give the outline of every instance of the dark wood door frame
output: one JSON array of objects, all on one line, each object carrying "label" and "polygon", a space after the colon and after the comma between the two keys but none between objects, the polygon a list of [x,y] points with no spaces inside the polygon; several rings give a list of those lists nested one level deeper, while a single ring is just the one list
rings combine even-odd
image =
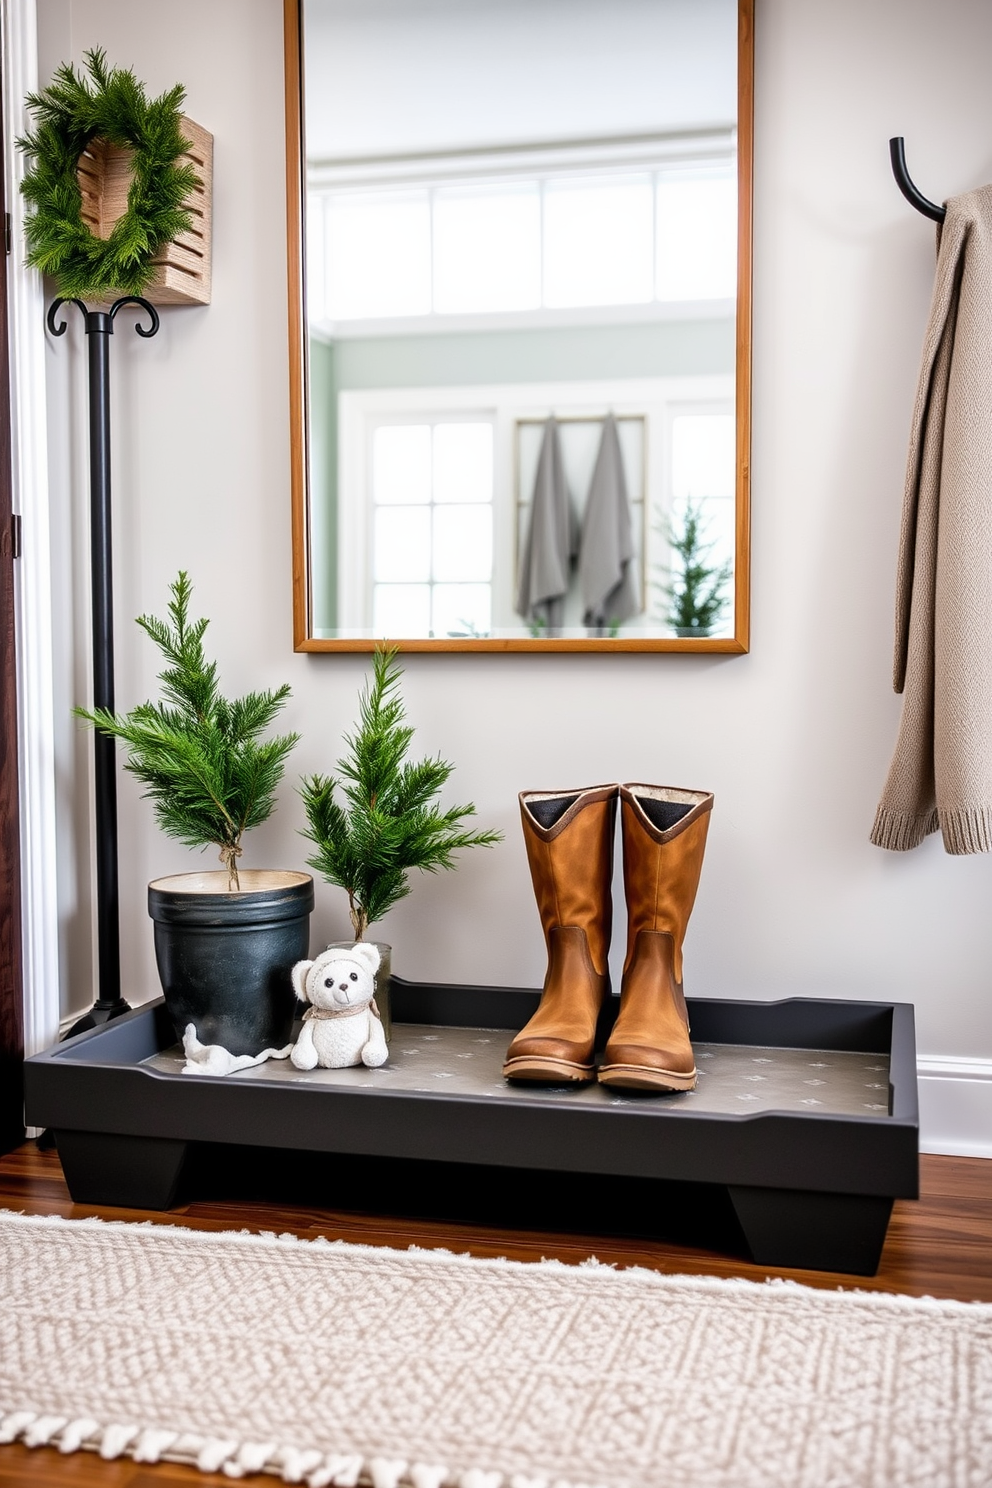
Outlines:
[{"label": "dark wood door frame", "polygon": [[[1,261],[0,271],[0,1152],[23,1141],[23,1013],[21,959],[21,920],[16,659],[15,638],[14,569],[17,553],[12,505],[9,345],[7,261]],[[0,204],[6,207],[6,190],[3,178],[4,144],[0,106]],[[0,242],[0,260],[4,259],[3,246]]]}]

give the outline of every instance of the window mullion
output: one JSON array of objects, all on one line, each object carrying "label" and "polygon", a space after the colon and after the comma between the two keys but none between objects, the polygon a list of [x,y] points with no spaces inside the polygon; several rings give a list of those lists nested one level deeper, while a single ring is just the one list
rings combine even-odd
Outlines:
[{"label": "window mullion", "polygon": [[658,271],[658,252],[660,224],[659,219],[659,172],[655,171],[651,173],[652,207],[652,235],[651,252],[653,299],[657,302],[659,298]]},{"label": "window mullion", "polygon": [[434,631],[436,576],[436,542],[435,519],[436,506],[435,493],[435,471],[436,467],[435,454],[436,421],[431,420],[429,507],[430,541],[429,604],[430,626],[432,635]]},{"label": "window mullion", "polygon": [[539,192],[539,301],[541,309],[545,308],[545,203],[546,177],[541,177],[538,182]]},{"label": "window mullion", "polygon": [[436,188],[430,185],[428,192],[429,211],[428,216],[428,254],[430,273],[430,314],[435,315],[435,277],[436,273],[435,260],[435,238],[434,219],[436,200]]}]

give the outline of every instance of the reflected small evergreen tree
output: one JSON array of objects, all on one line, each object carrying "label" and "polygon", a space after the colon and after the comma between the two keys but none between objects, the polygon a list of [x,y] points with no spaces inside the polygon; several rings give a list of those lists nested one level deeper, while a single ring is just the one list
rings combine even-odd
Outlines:
[{"label": "reflected small evergreen tree", "polygon": [[659,527],[679,561],[670,581],[659,586],[669,602],[665,620],[680,635],[708,636],[725,608],[727,586],[733,575],[733,566],[730,560],[718,565],[709,561],[716,541],[705,539],[705,521],[701,504],[689,499],[680,527],[663,518]]}]

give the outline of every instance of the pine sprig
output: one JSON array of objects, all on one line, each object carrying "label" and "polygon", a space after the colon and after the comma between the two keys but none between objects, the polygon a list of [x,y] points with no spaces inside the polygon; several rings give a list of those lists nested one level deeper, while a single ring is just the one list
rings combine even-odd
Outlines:
[{"label": "pine sprig", "polygon": [[161,652],[167,664],[159,674],[163,701],[140,704],[123,717],[102,709],[75,709],[76,713],[100,731],[127,744],[130,753],[125,767],[144,785],[162,831],[193,849],[216,845],[229,873],[229,890],[239,889],[237,865],[243,835],[270,817],[287,758],[299,736],[293,732],[262,742],[259,736],[270,726],[290,695],[288,685],[229,701],[220,694],[216,663],[206,659],[202,643],[208,620],[189,621],[192,587],[187,574],[181,571],[171,588],[169,622],[143,615],[137,622]]},{"label": "pine sprig", "polygon": [[411,763],[405,759],[415,731],[404,722],[405,712],[399,689],[402,674],[394,650],[376,649],[371,680],[360,695],[358,728],[344,739],[348,753],[337,763],[338,777],[314,775],[303,780],[301,792],[310,828],[303,834],[318,847],[307,863],[329,882],[346,889],[355,938],[361,940],[369,926],[410,893],[408,871],[415,868],[428,873],[455,868],[454,853],[472,846],[491,846],[503,839],[498,831],[467,831],[461,824],[476,811],[471,803],[440,811],[435,800],[455,767],[438,757]]},{"label": "pine sprig", "polygon": [[[28,263],[55,277],[62,297],[86,299],[116,294],[143,294],[154,273],[152,259],[161,247],[191,229],[194,220],[183,204],[200,181],[192,165],[178,163],[190,144],[182,132],[180,107],[186,95],[180,83],[153,101],[130,69],[109,68],[102,48],[85,53],[85,71],[77,73],[71,64],[62,64],[45,90],[28,95],[25,102],[34,119],[34,129],[16,142],[33,159],[20,188],[33,210],[24,223]],[[98,238],[81,218],[82,196],[76,170],[83,152],[96,138],[133,151],[133,173],[127,208],[107,239]]]}]

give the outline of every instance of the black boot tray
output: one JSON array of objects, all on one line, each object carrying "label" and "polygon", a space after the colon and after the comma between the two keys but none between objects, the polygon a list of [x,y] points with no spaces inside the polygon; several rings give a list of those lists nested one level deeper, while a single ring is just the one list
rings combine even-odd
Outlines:
[{"label": "black boot tray", "polygon": [[287,1060],[270,1062],[223,1078],[182,1074],[183,1056],[161,999],[26,1061],[26,1122],[53,1131],[74,1201],[163,1209],[172,1204],[188,1144],[209,1143],[724,1186],[755,1261],[766,1264],[867,1273],[876,1270],[893,1199],[918,1193],[918,1118],[913,1010],[910,1005],[796,998],[778,1002],[696,999],[688,1002],[700,1078],[694,1092],[647,1096],[591,1084],[577,1089],[508,1084],[500,1073],[506,1045],[538,1005],[537,991],[406,982],[392,978],[393,1037],[386,1067],[300,1072]]}]

